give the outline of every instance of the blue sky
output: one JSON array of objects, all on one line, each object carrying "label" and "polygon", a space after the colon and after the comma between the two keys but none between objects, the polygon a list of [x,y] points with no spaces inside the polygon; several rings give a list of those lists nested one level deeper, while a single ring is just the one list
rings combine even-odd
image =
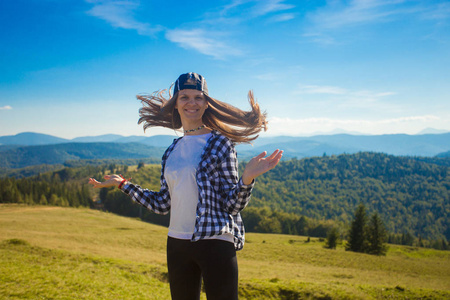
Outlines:
[{"label": "blue sky", "polygon": [[[450,1],[356,0],[352,1],[288,0],[147,1],[47,0],[2,0],[0,4],[0,126],[0,136],[16,134],[22,132],[37,132],[68,138],[106,134],[144,135],[143,129],[137,123],[140,104],[134,95],[169,88],[179,74],[193,71],[202,74],[207,80],[211,96],[248,110],[247,92],[253,90],[260,104],[269,115],[269,130],[264,135],[286,135],[301,136],[338,130],[371,134],[403,133],[415,134],[428,127],[450,131]],[[175,134],[169,130],[149,129],[145,135]]]}]

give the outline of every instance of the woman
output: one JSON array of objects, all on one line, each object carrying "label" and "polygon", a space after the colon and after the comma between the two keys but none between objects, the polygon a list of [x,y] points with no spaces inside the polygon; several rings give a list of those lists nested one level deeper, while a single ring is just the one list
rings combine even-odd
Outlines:
[{"label": "woman", "polygon": [[238,177],[238,165],[234,143],[253,141],[262,129],[266,129],[265,115],[260,112],[259,105],[253,100],[253,94],[249,91],[249,99],[252,110],[245,112],[225,103],[209,97],[206,81],[201,75],[194,73],[181,74],[174,85],[173,97],[167,100],[163,97],[164,90],[149,96],[138,96],[144,105],[140,110],[139,123],[144,123],[144,129],[154,126],[161,126],[174,129],[184,128],[184,136],[174,140],[162,157],[161,188],[159,192],[147,190],[124,179],[118,175],[106,175],[103,183],[91,178],[89,182],[96,188],[116,186],[138,203],[156,213],[163,214],[171,212],[167,244],[167,257],[169,277],[172,299],[199,299],[202,277],[204,282],[207,299],[238,299],[238,270],[236,256],[236,250],[242,249],[244,242],[244,229],[240,213],[249,201],[255,178],[275,167],[282,156],[282,151],[277,150],[269,156],[264,152],[250,160],[246,166],[241,178]]}]

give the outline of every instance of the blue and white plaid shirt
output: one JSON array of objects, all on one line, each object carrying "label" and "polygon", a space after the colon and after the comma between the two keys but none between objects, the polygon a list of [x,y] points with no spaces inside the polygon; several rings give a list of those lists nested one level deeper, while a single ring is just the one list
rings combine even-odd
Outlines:
[{"label": "blue and white plaid shirt", "polygon": [[[234,234],[234,243],[236,250],[242,250],[244,243],[244,237],[245,233],[240,211],[244,209],[249,202],[254,184],[245,185],[238,175],[238,163],[235,149],[233,143],[226,137],[213,130],[212,134],[203,150],[200,163],[197,168],[196,178],[199,191],[199,198],[197,206],[195,228],[191,241],[197,241],[209,237],[216,236],[226,233]],[[171,207],[171,201],[168,186],[164,176],[165,166],[168,158],[175,146],[181,138],[178,138],[171,144],[162,157],[161,188],[159,192],[151,191],[129,182],[122,187],[122,191],[130,196],[136,202],[158,214],[167,214]]]}]

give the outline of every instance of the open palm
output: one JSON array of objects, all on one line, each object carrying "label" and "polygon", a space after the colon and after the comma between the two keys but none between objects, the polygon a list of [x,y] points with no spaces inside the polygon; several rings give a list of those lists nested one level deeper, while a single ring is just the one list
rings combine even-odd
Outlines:
[{"label": "open palm", "polygon": [[92,178],[89,179],[89,184],[90,184],[95,188],[103,188],[107,187],[118,186],[122,181],[123,179],[124,178],[119,175],[114,174],[112,175],[105,175],[104,178],[107,181],[101,182],[97,181],[96,179]]},{"label": "open palm", "polygon": [[244,184],[250,184],[256,177],[265,173],[274,168],[279,162],[282,156],[283,152],[282,150],[276,149],[270,156],[266,157],[267,152],[265,151],[257,156],[252,158],[246,166],[244,171],[242,177]]}]

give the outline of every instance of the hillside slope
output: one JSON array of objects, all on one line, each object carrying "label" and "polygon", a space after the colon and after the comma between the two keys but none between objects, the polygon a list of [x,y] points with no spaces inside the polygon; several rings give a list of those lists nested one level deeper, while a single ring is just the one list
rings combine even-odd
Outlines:
[{"label": "hillside slope", "polygon": [[[259,219],[254,222],[264,221],[269,228],[273,225],[282,226],[282,230],[264,230],[259,232],[279,232],[297,234],[304,234],[304,224],[290,224],[302,216],[315,220],[334,222],[344,230],[353,218],[353,214],[358,204],[363,202],[369,213],[378,212],[382,218],[390,233],[407,234],[429,240],[450,240],[450,167],[447,159],[400,157],[376,153],[359,153],[345,155],[308,158],[300,160],[295,159],[281,162],[276,168],[258,178],[246,213],[256,213]],[[68,200],[69,205],[82,203],[81,195],[88,190],[97,193],[94,199],[99,198],[109,211],[134,217],[139,216],[146,220],[160,224],[166,224],[159,218],[154,217],[160,215],[142,213],[124,194],[117,190],[105,190],[101,193],[89,187],[87,183],[89,177],[102,178],[106,172],[115,172],[120,174],[145,188],[158,190],[160,185],[160,164],[148,165],[139,169],[118,165],[102,165],[67,168],[22,179],[0,178],[0,202],[25,203],[40,203],[42,198],[48,201],[54,196]],[[266,209],[276,212],[290,213],[296,217],[289,218],[278,215],[263,215],[254,209]],[[249,229],[255,228],[258,224],[249,222]],[[246,163],[241,163],[240,168],[241,175]],[[323,229],[321,233],[312,236],[324,236]],[[290,221],[283,224],[285,218]]]},{"label": "hillside slope", "polygon": [[[170,299],[165,258],[165,249],[167,229],[136,220],[94,210],[35,206],[0,205],[0,281],[0,297],[7,299],[112,299]],[[264,234],[247,234],[247,242],[243,250],[238,252],[239,270],[239,299],[371,299],[389,298],[404,299],[444,299],[450,297],[450,253],[427,249],[392,246],[385,257],[380,257],[346,251],[341,247],[335,250],[323,249],[323,243],[316,239],[307,242],[306,237]]]},{"label": "hillside slope", "polygon": [[432,239],[450,239],[450,167],[444,163],[440,166],[432,161],[428,162],[409,157],[400,157],[376,153],[357,153],[357,154],[308,158],[282,162],[273,170],[258,178],[253,195],[252,205],[258,207],[268,206],[272,209],[304,215],[317,220],[330,219],[349,224],[357,205],[361,202],[367,207],[369,213],[378,212],[391,233],[407,233]]}]

